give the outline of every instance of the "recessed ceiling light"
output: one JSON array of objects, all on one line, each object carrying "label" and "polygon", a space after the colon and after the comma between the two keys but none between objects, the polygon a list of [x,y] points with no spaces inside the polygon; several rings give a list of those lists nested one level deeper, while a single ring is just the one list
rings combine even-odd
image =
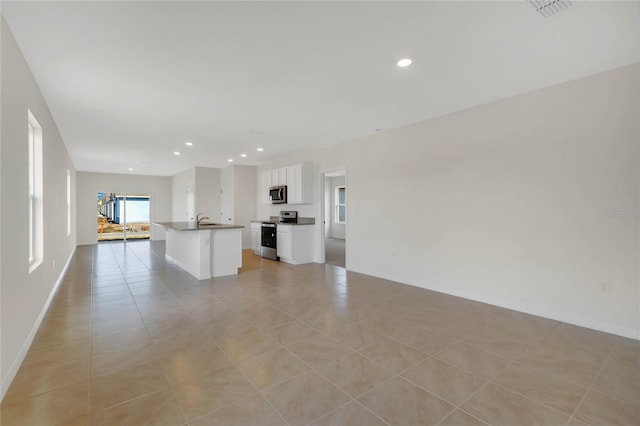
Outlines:
[{"label": "recessed ceiling light", "polygon": [[405,59],[402,59],[397,62],[397,66],[402,67],[406,67],[412,64],[412,60],[407,58],[403,58]]},{"label": "recessed ceiling light", "polygon": [[178,151],[174,151],[173,154],[174,155],[178,156],[182,154]]},{"label": "recessed ceiling light", "polygon": [[134,169],[132,168],[128,168],[128,171],[134,171]]},{"label": "recessed ceiling light", "polygon": [[257,150],[257,151],[262,152],[264,149],[262,147],[258,147]]},{"label": "recessed ceiling light", "polygon": [[247,154],[246,153],[242,153],[241,156],[241,157],[246,158],[247,156]]},{"label": "recessed ceiling light", "polygon": [[226,160],[229,162],[233,162],[234,160],[230,158]]},{"label": "recessed ceiling light", "polygon": [[187,146],[193,146],[193,143],[190,141],[186,141],[185,144]]}]

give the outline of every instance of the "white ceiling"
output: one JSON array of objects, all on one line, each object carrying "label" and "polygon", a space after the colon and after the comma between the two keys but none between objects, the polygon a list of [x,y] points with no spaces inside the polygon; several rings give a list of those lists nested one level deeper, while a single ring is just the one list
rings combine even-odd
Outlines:
[{"label": "white ceiling", "polygon": [[[640,61],[640,2],[575,2],[567,11],[549,18],[540,17],[526,1],[498,2],[109,2],[2,2],[2,12],[17,40],[40,87],[78,170],[170,176],[192,166],[226,167],[228,157],[238,164],[260,164],[283,154],[348,141],[384,129],[393,128]],[[413,58],[413,66],[401,70],[394,64],[402,57]],[[185,140],[192,140],[195,146],[186,148]],[[171,153],[178,150],[184,154],[178,157]]]}]

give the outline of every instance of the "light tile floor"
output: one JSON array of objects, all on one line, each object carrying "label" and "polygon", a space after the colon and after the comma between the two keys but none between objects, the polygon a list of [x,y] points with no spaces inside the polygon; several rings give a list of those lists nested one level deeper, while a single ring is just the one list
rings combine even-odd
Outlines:
[{"label": "light tile floor", "polygon": [[334,266],[314,264],[297,267],[244,254],[244,267],[238,276],[199,281],[164,260],[164,243],[147,241],[79,247],[26,358],[1,406],[1,425],[252,425],[536,425],[640,425],[640,342],[355,273]]}]

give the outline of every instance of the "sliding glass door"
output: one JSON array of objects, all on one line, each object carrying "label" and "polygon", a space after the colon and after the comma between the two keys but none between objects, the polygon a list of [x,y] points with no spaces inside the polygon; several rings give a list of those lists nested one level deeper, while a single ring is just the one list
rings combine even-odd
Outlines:
[{"label": "sliding glass door", "polygon": [[98,212],[97,225],[98,241],[112,241],[138,239],[149,239],[150,233],[150,195],[146,193],[133,194],[119,193],[101,192],[97,194],[97,208]]}]

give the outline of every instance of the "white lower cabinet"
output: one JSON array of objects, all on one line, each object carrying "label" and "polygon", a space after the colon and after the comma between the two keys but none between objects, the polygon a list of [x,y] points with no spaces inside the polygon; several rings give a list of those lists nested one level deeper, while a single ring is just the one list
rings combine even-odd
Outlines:
[{"label": "white lower cabinet", "polygon": [[298,264],[309,263],[313,261],[314,233],[314,225],[294,225],[278,224],[277,229],[277,254],[283,262],[297,265]]},{"label": "white lower cabinet", "polygon": [[283,260],[293,260],[293,234],[291,231],[290,226],[277,226],[277,255]]},{"label": "white lower cabinet", "polygon": [[251,240],[253,252],[257,255],[261,255],[261,223],[252,222],[250,227],[251,229]]}]

